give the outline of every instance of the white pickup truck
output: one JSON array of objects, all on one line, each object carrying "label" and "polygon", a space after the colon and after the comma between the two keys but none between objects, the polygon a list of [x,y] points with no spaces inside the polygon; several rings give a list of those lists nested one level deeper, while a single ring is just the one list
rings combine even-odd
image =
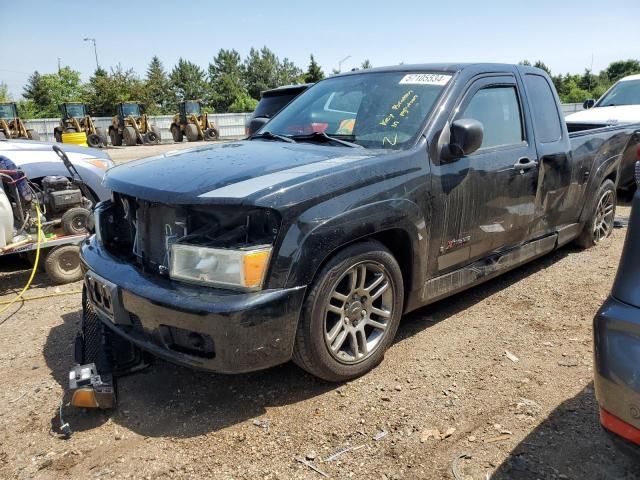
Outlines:
[{"label": "white pickup truck", "polygon": [[[627,76],[621,79],[612,86],[597,102],[592,99],[584,101],[585,110],[566,116],[567,125],[570,132],[575,131],[586,130],[620,124],[640,122],[640,74]],[[636,158],[623,159],[618,184],[620,189],[634,188],[635,184],[633,174],[633,166]]]}]

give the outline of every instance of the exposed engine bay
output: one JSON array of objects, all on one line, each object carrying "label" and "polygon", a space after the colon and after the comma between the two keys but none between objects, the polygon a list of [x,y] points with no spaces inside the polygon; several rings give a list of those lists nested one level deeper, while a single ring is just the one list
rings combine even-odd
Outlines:
[{"label": "exposed engine bay", "polygon": [[171,244],[185,244],[217,248],[231,248],[240,249],[273,244],[281,221],[276,212],[268,209],[231,206],[213,206],[204,205],[172,206],[143,200],[120,194],[114,192],[112,206],[103,214],[96,218],[96,228],[100,233],[101,240],[112,254],[127,261],[131,261],[149,272],[167,276],[170,263]]}]

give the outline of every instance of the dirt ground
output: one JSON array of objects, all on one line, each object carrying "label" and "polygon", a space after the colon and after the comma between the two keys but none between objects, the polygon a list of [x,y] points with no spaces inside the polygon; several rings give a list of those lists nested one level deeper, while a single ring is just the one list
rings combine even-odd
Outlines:
[{"label": "dirt ground", "polygon": [[[592,382],[592,318],[611,288],[626,230],[616,229],[611,238],[587,252],[567,247],[488,283],[404,317],[395,342],[378,368],[356,381],[336,386],[317,380],[291,364],[248,375],[224,376],[192,371],[159,361],[143,372],[120,379],[118,409],[109,413],[64,408],[63,415],[74,430],[70,440],[59,436],[59,407],[72,363],[73,339],[80,320],[80,293],[24,302],[0,317],[0,478],[84,479],[111,478],[320,479],[453,479],[452,462],[460,455],[457,465],[465,479],[640,479],[640,467],[616,451],[599,426]],[[28,266],[15,261],[0,265],[0,301],[6,301],[28,280]],[[38,275],[29,296],[78,291],[81,283],[51,287],[43,275]],[[629,208],[620,208],[618,216],[628,216]]]}]

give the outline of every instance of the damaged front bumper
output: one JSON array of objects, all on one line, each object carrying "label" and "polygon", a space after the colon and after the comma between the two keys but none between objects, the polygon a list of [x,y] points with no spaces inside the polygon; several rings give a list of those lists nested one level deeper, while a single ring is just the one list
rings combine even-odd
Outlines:
[{"label": "damaged front bumper", "polygon": [[296,330],[306,287],[268,290],[248,293],[241,293],[177,282],[154,275],[149,275],[109,254],[93,236],[82,247],[81,254],[88,299],[101,321],[113,331],[147,352],[177,364],[220,373],[239,373],[263,369],[286,362],[291,358]]}]

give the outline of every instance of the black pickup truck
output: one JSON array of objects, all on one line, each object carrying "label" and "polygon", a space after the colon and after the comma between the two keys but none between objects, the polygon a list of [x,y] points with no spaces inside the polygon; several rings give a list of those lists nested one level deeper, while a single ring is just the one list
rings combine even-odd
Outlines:
[{"label": "black pickup truck", "polygon": [[551,79],[542,71],[531,67],[497,64],[428,64],[371,69],[334,76],[315,84],[286,107],[250,139],[192,149],[137,161],[110,169],[104,183],[114,194],[96,208],[96,232],[81,249],[85,272],[84,337],[99,327],[138,348],[176,363],[217,372],[234,373],[265,368],[291,360],[324,380],[341,381],[361,375],[379,363],[393,339],[403,314],[480,283],[573,241],[587,248],[611,233],[616,203],[615,190],[621,160],[628,148],[635,148],[637,124],[568,133]]}]

